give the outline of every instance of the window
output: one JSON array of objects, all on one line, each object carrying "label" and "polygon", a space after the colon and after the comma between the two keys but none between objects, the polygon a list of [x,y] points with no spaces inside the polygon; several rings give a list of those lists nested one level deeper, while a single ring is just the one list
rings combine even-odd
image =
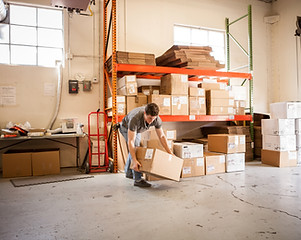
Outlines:
[{"label": "window", "polygon": [[56,60],[63,61],[63,14],[62,10],[25,6],[10,4],[9,7],[9,18],[8,23],[0,23],[0,64],[32,65],[51,67],[54,67]]},{"label": "window", "polygon": [[212,51],[211,55],[222,64],[226,63],[225,62],[225,32],[221,30],[214,30],[198,27],[194,27],[179,25],[174,25],[174,45],[201,46],[208,46],[212,47]]}]

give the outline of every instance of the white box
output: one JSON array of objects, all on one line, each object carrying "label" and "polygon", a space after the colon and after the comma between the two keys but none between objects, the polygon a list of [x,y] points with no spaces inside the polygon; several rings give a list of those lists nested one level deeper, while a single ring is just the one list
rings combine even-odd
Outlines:
[{"label": "white box", "polygon": [[234,95],[234,100],[245,100],[246,102],[247,98],[247,90],[245,86],[231,86],[231,89]]},{"label": "white box", "polygon": [[203,144],[194,143],[188,142],[182,142],[178,143],[174,143],[173,149],[175,155],[181,158],[194,158],[203,157]]},{"label": "white box", "polygon": [[245,169],[245,153],[234,153],[230,154],[226,154],[226,172],[244,171]]},{"label": "white box", "polygon": [[284,135],[280,136],[270,135],[263,135],[263,149],[269,150],[284,151],[295,151],[296,149],[296,135]]},{"label": "white box", "polygon": [[293,119],[263,119],[261,120],[262,126],[262,134],[265,135],[294,135],[295,133],[295,120]]},{"label": "white box", "polygon": [[301,118],[301,102],[279,102],[275,103],[271,103],[270,106],[271,118],[274,119],[296,118]]},{"label": "white box", "polygon": [[295,119],[295,133],[297,134],[301,134],[301,119]]}]

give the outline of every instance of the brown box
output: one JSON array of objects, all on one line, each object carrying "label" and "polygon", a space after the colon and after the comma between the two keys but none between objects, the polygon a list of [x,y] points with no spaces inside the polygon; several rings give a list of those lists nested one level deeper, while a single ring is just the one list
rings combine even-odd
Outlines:
[{"label": "brown box", "polygon": [[189,115],[206,115],[206,102],[204,97],[189,97]]},{"label": "brown box", "polygon": [[190,177],[201,176],[205,175],[204,158],[205,157],[201,157],[199,158],[183,159],[184,161],[181,177],[183,178]]},{"label": "brown box", "polygon": [[178,181],[180,180],[180,176],[183,165],[183,160],[180,158],[157,149],[156,149],[137,147],[136,153],[137,159],[141,164],[140,171],[143,172],[150,173],[157,176],[172,180]]},{"label": "brown box", "polygon": [[155,94],[159,94],[160,90],[160,86],[141,86],[139,87],[138,88],[138,92],[148,96],[149,95]]},{"label": "brown box", "polygon": [[119,95],[123,95],[127,96],[132,95],[137,95],[137,86],[136,75],[126,75],[117,81],[117,94]]},{"label": "brown box", "polygon": [[145,95],[140,94],[136,96],[127,96],[127,106],[126,104],[127,113],[128,113],[132,110],[138,107],[139,107],[147,105],[147,96]]},{"label": "brown box", "polygon": [[171,98],[172,105],[171,108],[171,115],[188,115],[188,96],[178,95],[172,95]]},{"label": "brown box", "polygon": [[188,95],[188,75],[178,74],[168,74],[161,77],[160,94],[175,95]]},{"label": "brown box", "polygon": [[207,103],[208,107],[218,106],[222,106],[227,107],[227,106],[232,107],[234,106],[234,99],[228,98],[210,98],[212,99],[208,99]]},{"label": "brown box", "polygon": [[31,152],[30,150],[29,150],[10,150],[2,154],[2,161],[3,177],[20,177],[31,176],[32,174]]},{"label": "brown box", "polygon": [[232,91],[220,90],[206,90],[206,99],[217,98],[228,99],[232,98],[233,100],[234,96]]},{"label": "brown box", "polygon": [[[126,97],[124,96],[118,96],[117,94],[116,98],[116,102],[117,114],[124,115],[126,114]],[[108,108],[112,108],[112,97],[109,97],[107,102],[107,106]]]},{"label": "brown box", "polygon": [[148,96],[148,103],[156,103],[159,107],[160,110],[159,115],[171,115],[171,96],[169,95],[159,95],[153,94]]},{"label": "brown box", "polygon": [[205,89],[201,88],[193,87],[189,87],[189,96],[200,97],[205,97]]},{"label": "brown box", "polygon": [[[162,151],[166,152],[165,148],[162,145],[159,139],[157,138],[158,139],[153,139],[146,141],[145,145],[147,145],[143,147],[158,149]],[[168,146],[171,151],[172,153],[173,151],[173,140],[167,140]]]},{"label": "brown box", "polygon": [[229,107],[215,106],[210,106],[212,107],[207,107],[207,115],[230,115],[234,114],[234,112],[233,107]]},{"label": "brown box", "polygon": [[59,174],[60,172],[60,164],[59,149],[47,149],[43,150],[39,150],[36,152],[32,152],[32,170],[33,176],[48,175],[55,174]]},{"label": "brown box", "polygon": [[225,83],[210,83],[205,82],[201,83],[197,86],[203,88],[207,90],[225,90],[227,86],[227,84]]},{"label": "brown box", "polygon": [[263,164],[271,165],[277,167],[293,167],[297,166],[297,152],[295,151],[278,151],[268,150],[262,149],[261,154],[261,160]]},{"label": "brown box", "polygon": [[234,153],[245,152],[246,150],[246,146],[245,135],[239,135],[219,134],[209,134],[208,137],[208,150],[212,152],[229,153]]},{"label": "brown box", "polygon": [[225,154],[215,153],[210,152],[206,152],[204,153],[205,163],[205,174],[208,175],[220,173],[224,173],[226,169],[225,166]]}]

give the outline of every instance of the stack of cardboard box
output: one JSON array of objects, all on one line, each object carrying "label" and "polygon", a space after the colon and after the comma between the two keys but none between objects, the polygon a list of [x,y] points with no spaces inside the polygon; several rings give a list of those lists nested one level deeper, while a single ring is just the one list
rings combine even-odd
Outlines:
[{"label": "stack of cardboard box", "polygon": [[201,88],[193,87],[189,87],[189,115],[206,115],[206,104],[205,93],[205,89]]},{"label": "stack of cardboard box", "polygon": [[[206,173],[207,174],[219,173],[224,172],[244,171],[245,167],[245,154],[246,148],[245,139],[245,135],[220,134],[209,134],[208,137],[208,150],[212,153],[205,153]],[[224,153],[224,158],[220,155]],[[216,157],[212,160],[212,156]],[[216,161],[218,157],[219,161]]]},{"label": "stack of cardboard box", "polygon": [[178,157],[184,160],[184,162],[182,170],[182,178],[200,176],[205,175],[204,163],[203,150],[203,146],[202,144],[187,142],[177,142],[179,143],[174,143],[174,154]]},{"label": "stack of cardboard box", "polygon": [[160,94],[166,95],[170,95],[171,97],[171,115],[188,115],[188,103],[189,105],[188,98],[188,75],[180,74],[168,74],[161,77]]},{"label": "stack of cardboard box", "polygon": [[281,102],[277,103],[273,103],[270,105],[271,115],[271,119],[262,119],[263,148],[261,153],[261,157],[262,163],[278,167],[295,166],[297,165],[297,147],[295,122],[299,121],[295,119],[301,118],[301,103],[297,102]]}]

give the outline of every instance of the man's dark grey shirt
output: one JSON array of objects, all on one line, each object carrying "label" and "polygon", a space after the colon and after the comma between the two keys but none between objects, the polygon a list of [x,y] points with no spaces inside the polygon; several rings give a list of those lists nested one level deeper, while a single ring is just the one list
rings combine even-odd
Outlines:
[{"label": "man's dark grey shirt", "polygon": [[144,119],[144,115],[145,107],[138,107],[129,112],[123,119],[122,122],[122,127],[128,129],[137,133],[141,133],[147,130],[152,126],[155,126],[156,129],[161,128],[162,124],[162,121],[160,117],[158,116],[151,124],[147,125]]}]

